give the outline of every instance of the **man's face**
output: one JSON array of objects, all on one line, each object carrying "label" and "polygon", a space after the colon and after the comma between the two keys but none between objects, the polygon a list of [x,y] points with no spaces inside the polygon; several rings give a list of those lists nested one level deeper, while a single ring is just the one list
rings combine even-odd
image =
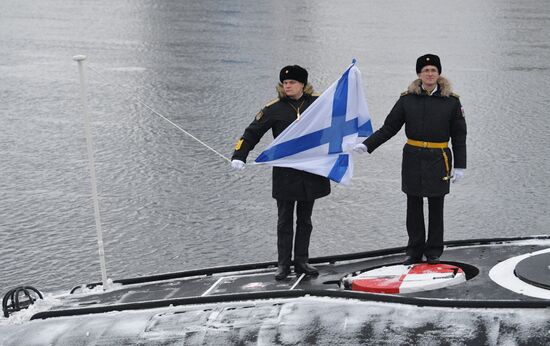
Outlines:
[{"label": "man's face", "polygon": [[431,65],[427,65],[422,68],[420,74],[419,72],[418,76],[421,80],[423,85],[426,87],[430,88],[433,86],[435,86],[439,77],[439,73],[437,67]]},{"label": "man's face", "polygon": [[283,81],[283,88],[285,93],[287,97],[292,98],[299,98],[303,92],[304,86],[304,84],[295,80],[289,79]]}]

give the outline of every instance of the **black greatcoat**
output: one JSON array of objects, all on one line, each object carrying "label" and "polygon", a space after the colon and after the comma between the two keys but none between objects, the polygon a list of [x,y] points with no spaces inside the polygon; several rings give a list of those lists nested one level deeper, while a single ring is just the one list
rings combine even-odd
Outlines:
[{"label": "black greatcoat", "polygon": [[[411,84],[406,92],[402,94],[387,117],[382,127],[363,142],[367,146],[369,154],[397,133],[405,123],[406,138],[420,141],[433,142],[447,142],[451,139],[454,168],[466,168],[466,124],[460,101],[457,95],[453,94],[449,82],[441,76],[438,81],[438,90],[431,96],[426,94],[421,87],[421,81],[418,79]],[[421,148],[405,144],[403,149],[402,172],[402,191],[408,195],[424,197],[442,196],[449,193],[449,180],[442,180],[447,174],[442,149]],[[453,168],[451,150],[446,147],[449,169]]]},{"label": "black greatcoat", "polygon": [[[254,120],[245,130],[241,138],[242,141],[240,147],[234,151],[232,158],[245,162],[249,153],[256,145],[267,131],[271,128],[274,139],[283,132],[297,117],[296,108],[302,113],[318,97],[305,93],[299,100],[293,100],[286,97],[282,97],[267,104],[256,116]],[[327,178],[307,172],[290,168],[280,167],[273,167],[273,177],[272,181],[273,185],[272,194],[273,198],[282,200],[311,201],[325,196],[330,194],[330,182]]]}]

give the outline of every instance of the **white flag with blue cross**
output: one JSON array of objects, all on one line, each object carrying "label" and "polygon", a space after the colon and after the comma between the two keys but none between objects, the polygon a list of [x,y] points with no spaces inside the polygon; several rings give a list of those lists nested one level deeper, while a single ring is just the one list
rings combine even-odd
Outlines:
[{"label": "white flag with blue cross", "polygon": [[338,183],[348,184],[352,178],[353,170],[352,151],[359,137],[366,138],[372,134],[372,126],[367,104],[363,91],[361,75],[355,60],[350,66],[337,81],[336,81],[311,104],[301,116],[288,127],[256,158],[255,163],[281,167],[288,167],[309,172],[326,177]]}]

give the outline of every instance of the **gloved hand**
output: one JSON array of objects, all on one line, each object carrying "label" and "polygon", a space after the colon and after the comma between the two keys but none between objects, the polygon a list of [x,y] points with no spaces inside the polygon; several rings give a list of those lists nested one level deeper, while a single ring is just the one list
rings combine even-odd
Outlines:
[{"label": "gloved hand", "polygon": [[463,178],[464,174],[464,169],[460,168],[455,168],[453,173],[453,177],[451,178],[451,182],[456,183],[460,181]]},{"label": "gloved hand", "polygon": [[231,167],[236,170],[244,170],[245,168],[245,162],[242,162],[244,161],[234,159],[234,160],[231,161]]},{"label": "gloved hand", "polygon": [[362,143],[357,143],[353,149],[356,152],[360,154],[366,153],[368,149],[366,145]]}]

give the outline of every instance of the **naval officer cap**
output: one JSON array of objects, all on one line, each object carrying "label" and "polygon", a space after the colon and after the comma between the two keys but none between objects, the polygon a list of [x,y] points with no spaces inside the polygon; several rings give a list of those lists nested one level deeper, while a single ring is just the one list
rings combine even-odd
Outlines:
[{"label": "naval officer cap", "polygon": [[288,79],[295,80],[304,84],[304,85],[307,84],[308,73],[307,70],[297,65],[290,65],[282,68],[280,72],[280,82],[282,83],[283,81]]},{"label": "naval officer cap", "polygon": [[416,64],[416,70],[417,74],[421,72],[422,68],[429,65],[434,66],[438,69],[439,74],[440,74],[442,73],[442,69],[440,60],[438,56],[433,54],[427,54],[418,58]]}]

